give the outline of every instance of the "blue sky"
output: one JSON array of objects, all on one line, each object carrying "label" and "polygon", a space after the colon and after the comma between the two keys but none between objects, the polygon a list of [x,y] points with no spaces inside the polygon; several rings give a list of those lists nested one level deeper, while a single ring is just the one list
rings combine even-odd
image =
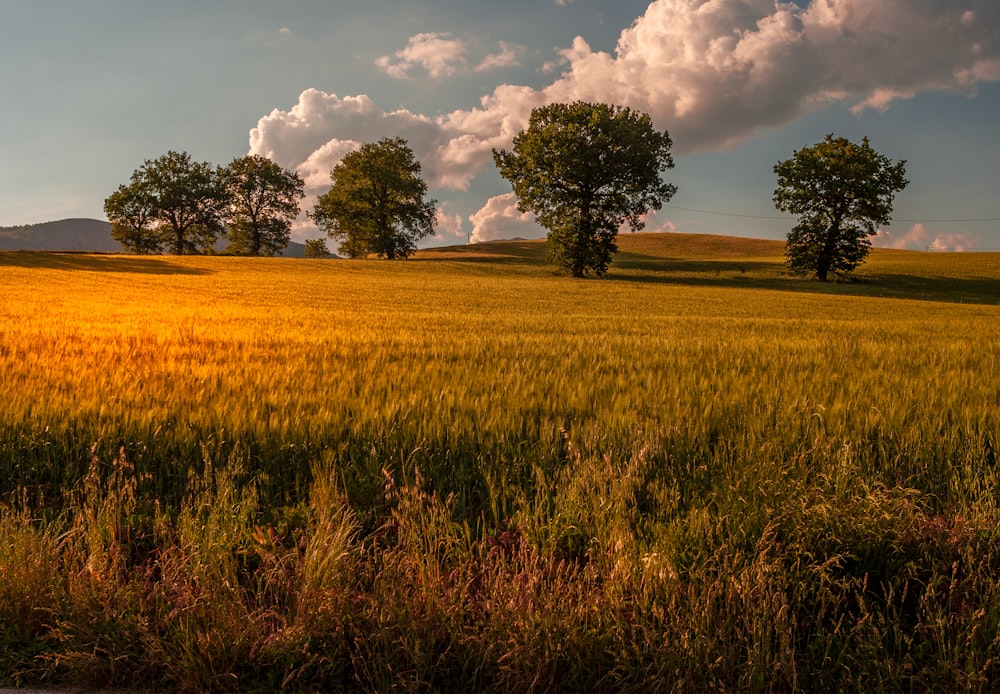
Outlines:
[{"label": "blue sky", "polygon": [[[649,218],[647,229],[782,238],[794,222],[772,208],[773,164],[830,133],[855,139],[868,135],[874,147],[893,159],[906,159],[910,185],[896,200],[894,219],[875,244],[911,248],[1000,250],[1000,3],[995,0],[677,0],[598,2],[594,0],[517,0],[500,3],[470,3],[465,0],[213,0],[7,0],[0,10],[0,226],[76,217],[102,217],[103,200],[144,161],[175,149],[219,165],[253,151],[299,171],[308,182],[307,207],[329,184],[328,171],[352,147],[387,136],[405,136],[421,161],[433,196],[441,202],[438,244],[545,233],[515,209],[508,184],[497,175],[489,156],[491,147],[507,147],[535,105],[579,99],[620,103],[648,112],[674,139],[676,167],[667,177],[680,188],[670,205]],[[319,235],[302,219],[293,234],[299,240]]]}]

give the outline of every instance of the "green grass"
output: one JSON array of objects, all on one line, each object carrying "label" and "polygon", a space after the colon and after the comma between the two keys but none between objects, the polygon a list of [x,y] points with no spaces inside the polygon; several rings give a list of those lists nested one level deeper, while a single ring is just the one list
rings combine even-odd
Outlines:
[{"label": "green grass", "polygon": [[575,281],[551,272],[541,242],[510,242],[423,251],[407,263],[0,253],[0,624],[0,681],[164,686],[184,690],[586,690],[990,689],[1000,676],[1000,512],[996,449],[1000,442],[1000,260],[996,254],[935,254],[876,250],[851,283],[822,284],[785,274],[782,243],[706,236],[626,234],[607,279]]}]

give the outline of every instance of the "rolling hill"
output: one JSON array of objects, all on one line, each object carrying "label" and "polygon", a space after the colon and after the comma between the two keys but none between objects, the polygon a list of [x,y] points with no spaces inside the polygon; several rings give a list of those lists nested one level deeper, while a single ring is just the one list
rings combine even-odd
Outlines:
[{"label": "rolling hill", "polygon": [[[17,251],[22,250],[72,252],[115,253],[123,252],[121,245],[110,236],[110,225],[107,221],[83,218],[76,218],[29,225],[10,227],[0,227],[0,251]],[[293,241],[283,252],[283,257],[304,257],[304,245]],[[218,246],[220,253],[225,247],[225,241]]]},{"label": "rolling hill", "polygon": [[121,252],[121,245],[110,236],[110,224],[106,221],[78,218],[21,226],[0,228],[0,250],[35,250],[93,252]]}]

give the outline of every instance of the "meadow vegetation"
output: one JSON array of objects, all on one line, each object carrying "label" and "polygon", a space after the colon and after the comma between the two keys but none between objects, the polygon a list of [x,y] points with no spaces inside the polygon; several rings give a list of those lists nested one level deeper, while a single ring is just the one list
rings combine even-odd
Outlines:
[{"label": "meadow vegetation", "polygon": [[988,690],[1000,682],[1000,260],[997,255],[874,251],[851,283],[819,283],[786,275],[783,243],[682,235],[637,234],[618,237],[621,250],[605,279],[578,281],[552,273],[541,242],[510,242],[426,251],[399,263],[259,258],[90,256],[34,253],[0,253],[0,684],[53,683],[211,691],[415,690],[420,691]]}]

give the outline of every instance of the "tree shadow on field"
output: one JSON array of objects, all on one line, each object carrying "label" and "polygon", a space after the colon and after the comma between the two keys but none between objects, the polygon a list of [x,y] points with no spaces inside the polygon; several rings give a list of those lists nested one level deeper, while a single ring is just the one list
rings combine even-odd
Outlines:
[{"label": "tree shadow on field", "polygon": [[211,270],[190,267],[161,257],[116,255],[82,254],[59,252],[15,251],[13,252],[0,252],[0,266],[77,271],[171,275],[211,275]]},{"label": "tree shadow on field", "polygon": [[823,283],[807,277],[788,273],[781,260],[772,261],[745,259],[675,259],[630,254],[615,259],[606,278],[615,281],[685,286],[760,289],[817,294],[987,305],[1000,305],[1000,277],[923,276],[883,271],[877,274],[865,274],[863,267],[850,280]]},{"label": "tree shadow on field", "polygon": [[878,297],[971,304],[1000,305],[1000,278],[968,277],[960,278],[944,276],[927,277],[902,274],[891,274],[885,273],[876,276],[866,277],[858,284],[866,290],[858,293]]},{"label": "tree shadow on field", "polygon": [[619,254],[614,257],[610,269],[611,273],[616,269],[642,271],[661,274],[665,272],[689,275],[703,276],[707,279],[714,279],[729,275],[752,276],[762,280],[761,275],[776,275],[785,271],[781,262],[756,259],[731,258],[703,259],[675,258],[652,256],[642,256],[634,254]]}]

